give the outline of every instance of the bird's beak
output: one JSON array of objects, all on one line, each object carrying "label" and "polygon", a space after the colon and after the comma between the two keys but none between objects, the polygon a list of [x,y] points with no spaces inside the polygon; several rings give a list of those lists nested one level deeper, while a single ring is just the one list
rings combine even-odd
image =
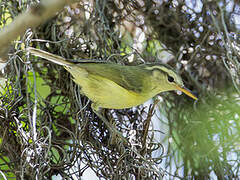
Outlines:
[{"label": "bird's beak", "polygon": [[196,100],[198,100],[198,99],[191,91],[184,87],[182,87],[176,86],[176,89],[184,93],[190,97]]}]

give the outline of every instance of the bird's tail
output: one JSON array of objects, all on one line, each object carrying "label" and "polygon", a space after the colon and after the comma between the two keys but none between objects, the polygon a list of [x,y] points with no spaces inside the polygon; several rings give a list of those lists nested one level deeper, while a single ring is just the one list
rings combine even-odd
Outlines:
[{"label": "bird's tail", "polygon": [[53,54],[42,50],[30,47],[29,47],[25,50],[30,53],[31,53],[31,54],[45,59],[57,64],[62,65],[68,67],[72,65],[73,63],[66,61],[66,59],[60,56],[56,55]]}]

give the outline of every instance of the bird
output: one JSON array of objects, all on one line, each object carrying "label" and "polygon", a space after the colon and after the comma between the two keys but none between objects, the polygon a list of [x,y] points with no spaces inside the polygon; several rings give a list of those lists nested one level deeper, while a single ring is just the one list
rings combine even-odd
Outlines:
[{"label": "bird", "polygon": [[199,99],[189,90],[184,86],[182,78],[178,75],[174,69],[167,65],[158,63],[134,65],[123,65],[106,62],[87,61],[81,62],[72,62],[60,56],[38,49],[29,46],[26,50],[31,54],[45,59],[62,66],[72,75],[73,81],[81,87],[81,91],[80,93],[88,97],[92,102],[92,108],[96,113],[101,109],[122,109],[134,107],[142,104],[160,93],[168,91],[179,90],[195,100]]}]

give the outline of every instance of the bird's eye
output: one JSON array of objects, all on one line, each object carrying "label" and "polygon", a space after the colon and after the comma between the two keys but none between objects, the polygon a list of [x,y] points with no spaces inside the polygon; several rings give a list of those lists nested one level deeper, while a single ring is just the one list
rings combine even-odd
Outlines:
[{"label": "bird's eye", "polygon": [[170,82],[174,82],[174,78],[172,76],[168,76],[168,81]]}]

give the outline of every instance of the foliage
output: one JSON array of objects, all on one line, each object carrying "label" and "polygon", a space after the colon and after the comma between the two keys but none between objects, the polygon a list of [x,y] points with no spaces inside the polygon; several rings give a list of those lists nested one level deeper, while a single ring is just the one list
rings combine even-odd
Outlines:
[{"label": "foliage", "polygon": [[[239,91],[240,76],[239,65],[239,28],[234,18],[239,17],[239,4],[235,1],[176,1],[155,1],[151,0],[139,1],[132,0],[104,1],[80,1],[68,7],[62,12],[35,30],[29,30],[20,41],[15,42],[9,57],[9,64],[6,69],[5,75],[7,80],[0,97],[0,133],[1,137],[0,154],[0,171],[8,178],[15,176],[18,179],[49,179],[54,175],[60,175],[65,178],[81,177],[85,170],[90,167],[100,179],[161,179],[162,177],[170,179],[211,179],[212,175],[222,179],[232,179],[239,176]],[[159,62],[163,52],[173,55],[165,61],[176,69],[183,78],[187,87],[199,93],[199,102],[194,102],[186,97],[170,93],[161,94],[164,100],[159,103],[160,112],[166,116],[169,129],[165,136],[168,144],[164,146],[162,141],[156,141],[156,134],[157,130],[153,131],[154,127],[150,122],[158,112],[156,104],[147,108],[142,106],[136,108],[121,110],[105,110],[104,115],[122,135],[129,140],[126,144],[120,137],[111,133],[99,118],[92,112],[89,100],[80,93],[79,87],[74,84],[69,74],[61,67],[30,56],[23,51],[23,47],[36,47],[75,61],[79,60],[94,59],[100,61],[108,61],[124,64],[139,64],[143,62]],[[14,18],[34,1],[25,1],[1,0],[1,25],[5,24],[9,18]],[[144,34],[145,39],[138,42]],[[153,156],[154,152],[158,152],[158,156]],[[158,123],[162,120],[159,116]]]}]

